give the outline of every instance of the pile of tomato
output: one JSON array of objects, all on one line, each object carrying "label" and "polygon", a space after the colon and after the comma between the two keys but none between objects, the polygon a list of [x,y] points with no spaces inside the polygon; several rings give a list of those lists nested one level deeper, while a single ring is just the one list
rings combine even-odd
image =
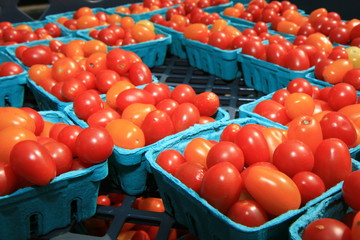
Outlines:
[{"label": "pile of tomato", "polygon": [[345,214],[339,219],[328,217],[321,217],[311,222],[307,225],[305,227],[302,234],[302,240],[323,239],[345,239],[352,240],[360,238],[360,202],[357,193],[359,192],[360,170],[358,170],[351,173],[344,180],[342,188],[342,199],[349,207],[349,211]]},{"label": "pile of tomato", "polygon": [[11,194],[18,189],[29,186],[38,185],[42,186],[50,183],[55,177],[60,175],[69,171],[87,168],[91,166],[105,161],[111,155],[114,145],[111,136],[105,129],[97,127],[82,128],[76,125],[71,125],[62,122],[54,123],[45,120],[41,114],[32,108],[24,107],[20,108],[8,107],[0,107],[1,116],[0,125],[0,140],[2,143],[0,149],[0,196]]},{"label": "pile of tomato", "polygon": [[16,44],[30,42],[37,40],[41,40],[50,39],[62,36],[62,31],[58,24],[54,23],[44,23],[45,26],[34,29],[28,24],[20,24],[15,26],[10,22],[4,21],[0,23],[0,45],[3,46]]},{"label": "pile of tomato", "polygon": [[119,6],[115,8],[115,12],[126,14],[141,14],[165,8],[173,7],[175,5],[180,4],[183,2],[179,0],[144,0],[141,2],[137,3],[133,3],[128,6]]}]

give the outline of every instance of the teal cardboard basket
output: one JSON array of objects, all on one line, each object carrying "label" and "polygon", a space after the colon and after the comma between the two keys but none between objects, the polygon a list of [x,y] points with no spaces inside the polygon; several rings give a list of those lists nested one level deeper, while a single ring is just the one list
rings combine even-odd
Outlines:
[{"label": "teal cardboard basket", "polygon": [[[114,47],[108,46],[108,50],[116,48],[121,48],[128,51],[131,51],[137,54],[148,67],[152,67],[162,65],[164,64],[165,59],[168,48],[172,41],[171,35],[155,27],[155,33],[164,35],[164,38],[145,42],[128,45],[118,47]],[[89,36],[89,30],[78,31],[78,36],[84,39],[88,40],[92,40],[93,38]],[[107,26],[104,26],[96,29],[102,29]]]},{"label": "teal cardboard basket", "polygon": [[[145,154],[146,160],[148,164],[149,170],[154,176],[160,195],[163,200],[166,211],[175,218],[177,222],[188,228],[191,233],[202,239],[217,240],[222,239],[226,240],[231,239],[263,240],[272,239],[289,239],[289,228],[291,224],[311,207],[329,197],[341,191],[341,185],[339,184],[329,189],[320,196],[310,201],[304,206],[296,210],[291,210],[281,215],[270,220],[264,224],[258,227],[247,227],[232,221],[212,206],[204,199],[199,196],[196,192],[189,188],[176,178],[164,170],[156,163],[156,159],[159,154],[166,149],[174,149],[182,152],[189,141],[196,137],[200,137],[211,140],[219,140],[222,130],[231,123],[236,123],[242,126],[251,123],[257,123],[268,127],[274,126],[271,122],[248,118],[240,118],[197,127],[183,134],[167,139],[167,141],[159,143]],[[353,166],[354,170],[360,167],[358,161],[353,161]]]},{"label": "teal cardboard basket", "polygon": [[341,191],[336,194],[326,199],[308,210],[290,226],[290,238],[288,239],[295,240],[302,240],[302,236],[303,232],[307,225],[316,220],[323,218],[330,218],[342,221],[341,220],[348,211],[351,211],[350,207],[344,202]]},{"label": "teal cardboard basket", "polygon": [[[25,89],[26,83],[27,81],[25,68],[22,73],[15,75],[0,77],[0,107],[4,107],[8,106],[15,107],[23,107]],[[13,62],[12,58],[9,57],[9,56],[2,52],[0,52],[0,63],[7,62]]]},{"label": "teal cardboard basket", "polygon": [[[100,181],[106,177],[108,173],[107,161],[85,169],[72,171],[59,175],[49,184],[45,186],[35,186],[23,188],[18,190],[12,194],[0,197],[0,220],[2,223],[0,230],[0,238],[9,240],[28,239],[47,234],[54,230],[64,228],[75,222],[79,222],[95,215],[97,198],[100,185]],[[61,122],[69,124],[73,124],[69,118],[64,113],[55,111],[38,112],[43,116],[44,120],[50,121],[54,123]]]},{"label": "teal cardboard basket", "polygon": [[169,53],[183,59],[185,59],[187,58],[185,46],[184,42],[184,38],[183,33],[162,25],[158,24],[154,24],[156,29],[159,29],[164,32],[170,35],[172,40],[170,45],[168,49]]},{"label": "teal cardboard basket", "polygon": [[[157,143],[166,143],[169,136],[160,140],[156,143],[141,148],[135,149],[126,149],[115,146],[113,153],[109,159],[109,175],[114,183],[122,188],[123,191],[130,195],[135,195],[143,193],[147,188],[148,172],[146,168],[145,157],[145,153],[150,149],[154,148]],[[64,109],[66,114],[78,125],[84,127],[88,126],[87,123],[79,119],[74,112],[72,103]],[[214,117],[216,121],[227,121],[230,117],[229,113],[225,110],[219,107],[218,111]],[[197,124],[188,129],[175,134],[171,136],[174,136],[190,131],[198,125]]]}]

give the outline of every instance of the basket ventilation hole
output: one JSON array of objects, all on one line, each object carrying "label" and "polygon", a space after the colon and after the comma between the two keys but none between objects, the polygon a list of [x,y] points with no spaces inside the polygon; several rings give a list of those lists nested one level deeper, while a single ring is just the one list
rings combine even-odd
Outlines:
[{"label": "basket ventilation hole", "polygon": [[70,212],[71,219],[76,219],[78,216],[78,201],[76,200],[72,200],[71,204],[70,208],[71,206],[71,214]]},{"label": "basket ventilation hole", "polygon": [[38,214],[34,214],[32,215],[31,215],[29,219],[30,224],[29,228],[30,226],[30,236],[37,236],[39,232],[39,216]]},{"label": "basket ventilation hole", "polygon": [[4,106],[9,107],[7,106],[11,106],[10,99],[9,101],[9,97],[7,94],[4,98]]}]

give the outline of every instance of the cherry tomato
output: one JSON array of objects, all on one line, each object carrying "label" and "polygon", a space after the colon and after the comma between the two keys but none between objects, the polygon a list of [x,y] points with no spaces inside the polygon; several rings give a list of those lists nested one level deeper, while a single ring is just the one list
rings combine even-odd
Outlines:
[{"label": "cherry tomato", "polygon": [[181,85],[177,85],[171,92],[171,98],[178,102],[179,104],[187,102],[192,103],[194,103],[196,97],[196,93],[192,86],[191,86],[187,84],[179,84]]},{"label": "cherry tomato", "polygon": [[301,195],[299,190],[294,182],[285,174],[278,170],[272,168],[261,166],[255,166],[251,167],[244,181],[246,190],[250,193],[253,198],[264,208],[266,212],[273,215],[278,216],[290,210],[298,209],[301,204]]},{"label": "cherry tomato", "polygon": [[353,66],[352,62],[347,59],[340,59],[336,60],[324,67],[322,74],[325,81],[331,84],[334,84],[342,82],[345,75],[347,71],[352,70]]},{"label": "cherry tomato", "polygon": [[353,68],[346,73],[343,78],[343,82],[346,83],[351,84],[358,92],[360,89],[360,69],[358,68]]},{"label": "cherry tomato", "polygon": [[271,98],[273,100],[283,105],[284,103],[285,98],[291,93],[286,89],[279,89],[275,91]]},{"label": "cherry tomato", "polygon": [[154,105],[155,104],[155,100],[153,96],[149,92],[144,90],[145,89],[133,88],[129,88],[119,93],[116,99],[117,107],[118,107],[120,111],[124,111],[124,109],[128,106],[133,103],[139,103],[150,104]]},{"label": "cherry tomato", "polygon": [[208,42],[209,34],[209,30],[207,26],[205,24],[201,23],[193,23],[195,24],[191,24],[185,28],[184,32],[184,36],[185,38],[197,41],[199,41],[203,43],[207,43]]},{"label": "cherry tomato", "polygon": [[4,162],[0,162],[0,196],[2,196],[10,194],[16,190],[18,183],[17,177],[9,164]]},{"label": "cherry tomato", "polygon": [[127,54],[125,50],[118,48],[114,48],[109,51],[106,56],[106,65],[108,69],[111,69],[119,73],[119,74],[123,74],[127,72],[130,68],[131,64],[128,59],[127,56]]},{"label": "cherry tomato", "polygon": [[360,212],[356,212],[358,213],[354,216],[353,222],[351,228],[352,235],[352,239],[358,239],[360,236],[360,230],[359,226],[360,218]]},{"label": "cherry tomato", "polygon": [[132,63],[131,67],[129,69],[129,78],[132,84],[133,83],[135,86],[147,84],[152,82],[152,78],[151,71],[147,65],[142,62],[135,62],[137,63]]},{"label": "cherry tomato", "polygon": [[330,218],[321,218],[311,222],[311,223],[306,226],[302,234],[302,239],[304,240],[319,239],[327,239],[325,238],[332,239],[351,239],[351,232],[350,228],[340,221],[336,219]]},{"label": "cherry tomato", "polygon": [[186,161],[184,155],[183,157],[182,153],[177,150],[173,149],[167,149],[161,152],[160,152],[156,159],[156,163],[160,166],[166,171],[171,174],[174,175],[179,166]]},{"label": "cherry tomato", "polygon": [[169,115],[165,112],[160,110],[155,110],[150,112],[145,116],[145,117],[143,122],[141,126],[141,128],[145,136],[145,145],[149,145],[154,143],[162,139],[167,136],[171,135],[175,133],[175,129],[171,119]]},{"label": "cherry tomato", "polygon": [[208,169],[203,178],[201,185],[200,192],[200,196],[205,199],[208,203],[223,213],[226,213],[239,197],[242,189],[244,185],[243,181],[239,172],[234,165],[228,162],[219,162]]},{"label": "cherry tomato", "polygon": [[108,131],[102,127],[88,127],[79,133],[76,139],[75,146],[75,151],[80,160],[88,164],[95,164],[100,163],[106,160],[112,153],[114,145],[112,138]]},{"label": "cherry tomato", "polygon": [[87,121],[88,118],[94,113],[98,111],[103,108],[103,103],[101,98],[97,92],[93,90],[86,90],[78,95],[74,100],[73,105],[74,111],[77,117],[82,120]]},{"label": "cherry tomato", "polygon": [[44,120],[42,116],[39,112],[31,108],[27,107],[22,107],[21,109],[28,113],[30,117],[34,120],[35,124],[35,132],[34,130],[35,135],[40,135],[44,128]]},{"label": "cherry tomato", "polygon": [[219,162],[226,161],[232,163],[240,173],[244,166],[244,155],[242,151],[235,143],[227,141],[220,141],[212,146],[207,155],[206,160],[206,165],[208,169],[213,166]]},{"label": "cherry tomato", "polygon": [[287,90],[291,93],[298,92],[307,93],[308,95],[312,96],[312,91],[313,89],[311,83],[307,80],[303,78],[295,78],[297,79],[292,79],[287,85]]},{"label": "cherry tomato", "polygon": [[240,124],[232,123],[228,125],[222,130],[220,137],[220,141],[226,141],[235,142],[236,136],[237,134],[241,128]]},{"label": "cherry tomato", "polygon": [[193,190],[199,194],[200,190],[203,178],[206,172],[206,168],[202,165],[198,163],[192,162],[184,162],[175,170],[174,177],[178,178],[180,181]]},{"label": "cherry tomato", "polygon": [[258,114],[272,121],[285,125],[291,120],[287,115],[285,106],[278,102],[269,98],[258,103],[253,110],[253,112]]},{"label": "cherry tomato", "polygon": [[327,189],[333,186],[342,181],[349,175],[352,170],[352,165],[351,158],[348,147],[342,140],[335,138],[328,139],[324,139],[319,145],[314,155],[315,157],[315,163],[314,167],[313,172],[321,177],[324,182]]},{"label": "cherry tomato", "polygon": [[198,109],[201,116],[212,116],[217,112],[220,105],[220,101],[218,95],[213,92],[207,91],[209,92],[203,92],[195,96],[194,104]]},{"label": "cherry tomato", "polygon": [[299,48],[293,48],[293,49],[289,51],[285,60],[285,67],[291,69],[291,70],[300,71],[306,70],[310,68],[310,63],[309,58],[307,54],[303,49]]},{"label": "cherry tomato", "polygon": [[206,139],[198,137],[192,139],[186,146],[184,150],[184,156],[187,162],[199,163],[200,164],[206,168],[206,161],[207,155],[209,151],[213,145],[213,143]]},{"label": "cherry tomato", "polygon": [[21,60],[25,65],[29,67],[35,64],[39,64],[50,65],[51,63],[51,59],[52,53],[51,49],[47,46],[43,45],[36,45],[38,46],[33,46],[28,48],[23,52],[21,56]]},{"label": "cherry tomato", "polygon": [[319,196],[326,191],[325,185],[321,178],[317,175],[314,173],[310,171],[303,171],[296,173],[292,178],[292,179],[298,187],[301,194],[301,204],[302,206],[306,204],[309,201]]},{"label": "cherry tomato", "polygon": [[229,38],[227,34],[225,32],[221,31],[214,31],[213,33],[212,31],[209,37],[208,44],[221,49],[225,49],[229,47],[230,43],[231,43]]},{"label": "cherry tomato", "polygon": [[46,185],[50,183],[50,181],[56,177],[56,166],[55,162],[44,146],[37,142],[33,140],[24,140],[14,145],[10,154],[10,159],[9,163],[16,174],[22,177],[33,184],[38,185]]},{"label": "cherry tomato", "polygon": [[108,90],[115,84],[122,79],[121,78],[120,76],[116,71],[108,69],[104,69],[99,71],[98,71],[95,76],[96,77],[95,84],[95,88],[101,92],[99,93],[107,93]]},{"label": "cherry tomato", "polygon": [[266,50],[266,61],[276,64],[280,66],[285,67],[286,62],[285,60],[288,53],[284,47],[284,46],[278,43],[272,43],[270,44],[269,44]]},{"label": "cherry tomato", "polygon": [[357,93],[355,88],[351,85],[347,83],[339,83],[335,85],[334,85],[329,91],[327,100],[331,108],[335,110],[338,110],[348,105],[351,105],[356,103],[357,97]]},{"label": "cherry tomato", "polygon": [[171,116],[171,119],[173,123],[174,127],[175,133],[185,130],[199,122],[200,116],[199,110],[198,109],[194,104],[187,102],[183,103],[182,103],[176,108],[175,108]]},{"label": "cherry tomato", "polygon": [[314,99],[309,95],[305,93],[292,93],[285,99],[284,104],[286,111],[287,116],[291,119],[293,119],[299,116],[304,115],[309,115],[311,116],[314,111],[315,107]]},{"label": "cherry tomato", "polygon": [[87,120],[88,125],[92,127],[104,127],[110,122],[115,119],[120,119],[121,117],[119,113],[113,109],[111,108],[105,108],[97,111],[90,115]]},{"label": "cherry tomato", "polygon": [[171,94],[171,91],[168,85],[164,83],[152,83],[154,82],[147,84],[143,89],[151,93],[155,100],[155,104],[157,104],[162,100],[170,98]]},{"label": "cherry tomato", "polygon": [[359,188],[359,184],[358,184],[360,176],[360,170],[356,170],[358,171],[351,172],[344,180],[344,182],[342,188],[342,192],[344,201],[353,209],[357,211],[359,211],[360,207],[360,202],[358,197],[356,196],[356,192],[358,192]]},{"label": "cherry tomato", "polygon": [[43,145],[51,156],[55,163],[56,167],[56,174],[59,175],[66,172],[70,171],[71,167],[73,163],[73,155],[69,147],[66,145],[60,142],[56,141],[51,141]]},{"label": "cherry tomato", "polygon": [[75,147],[77,138],[78,136],[83,130],[80,126],[76,125],[69,125],[65,127],[61,129],[62,130],[58,133],[57,140],[58,141],[68,146],[71,151],[73,155],[73,156],[77,156]]},{"label": "cherry tomato", "polygon": [[231,207],[228,211],[226,215],[232,220],[237,223],[239,223],[248,227],[257,227],[267,222],[269,218],[266,212],[262,207],[262,206],[255,201],[251,200],[237,200]]},{"label": "cherry tomato", "polygon": [[254,41],[250,39],[244,43],[242,49],[242,53],[248,55],[252,56],[259,59],[264,60],[266,59],[266,49],[264,44],[260,41]]}]

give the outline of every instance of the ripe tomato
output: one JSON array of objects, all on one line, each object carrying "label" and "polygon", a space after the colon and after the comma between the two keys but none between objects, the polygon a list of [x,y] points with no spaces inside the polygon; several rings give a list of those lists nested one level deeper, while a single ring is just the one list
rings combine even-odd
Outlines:
[{"label": "ripe tomato", "polygon": [[112,121],[104,128],[109,132],[112,137],[114,144],[119,147],[126,149],[133,149],[140,148],[145,146],[145,137],[143,132],[140,127],[139,127],[130,121],[125,119],[116,119]]},{"label": "ripe tomato", "polygon": [[240,124],[232,123],[228,125],[222,130],[220,137],[220,141],[226,141],[235,142],[236,136],[237,134],[241,128]]},{"label": "ripe tomato", "polygon": [[284,103],[285,98],[291,93],[286,89],[279,89],[275,91],[271,98],[273,100],[283,105]]},{"label": "ripe tomato", "polygon": [[304,240],[319,239],[351,239],[351,231],[349,227],[339,220],[331,218],[320,218],[318,219],[313,221],[305,227],[305,228],[302,234],[302,239]]},{"label": "ripe tomato", "polygon": [[50,65],[51,63],[52,53],[51,49],[47,46],[43,45],[38,45],[27,48],[21,55],[21,60],[25,65],[29,67],[35,64],[39,64]]},{"label": "ripe tomato", "polygon": [[235,143],[227,141],[220,141],[212,146],[207,155],[206,160],[206,165],[208,169],[210,168],[219,162],[226,161],[232,163],[239,172],[243,170],[244,164],[244,155],[242,151]]},{"label": "ripe tomato", "polygon": [[155,104],[155,100],[153,96],[148,92],[143,89],[135,88],[128,88],[130,89],[126,89],[119,93],[116,99],[116,103],[119,110],[122,111],[128,106],[133,103],[141,103],[154,105]]},{"label": "ripe tomato", "polygon": [[297,78],[293,79],[288,83],[286,88],[290,93],[299,92],[306,93],[311,96],[312,96],[312,91],[313,89],[311,83],[307,80],[303,78]]},{"label": "ripe tomato", "polygon": [[303,115],[297,117],[291,121],[288,125],[287,138],[290,139],[296,139],[301,141],[308,145],[311,149],[314,154],[316,150],[316,149],[323,139],[323,135],[320,123],[312,116],[307,115]]},{"label": "ripe tomato", "polygon": [[206,159],[209,151],[213,145],[214,144],[210,141],[206,139],[198,137],[192,139],[186,146],[184,150],[184,156],[187,162],[197,163],[205,167],[206,169]]},{"label": "ripe tomato", "polygon": [[152,76],[151,71],[147,65],[142,62],[134,62],[136,63],[132,63],[130,68],[129,69],[129,78],[132,84],[133,83],[135,86],[147,84],[152,82]]},{"label": "ripe tomato", "polygon": [[245,166],[248,166],[254,163],[259,162],[270,162],[270,151],[266,140],[261,130],[253,126],[248,124],[241,128],[236,136],[235,143],[240,147],[244,154],[245,160]]},{"label": "ripe tomato", "polygon": [[231,206],[236,202],[244,185],[243,181],[239,172],[234,165],[228,162],[219,162],[208,169],[203,178],[201,185],[200,192],[200,196],[205,199],[208,203],[223,213],[226,213]]},{"label": "ripe tomato", "polygon": [[61,89],[61,94],[65,101],[74,101],[74,100],[78,95],[87,90],[87,88],[84,83],[80,80],[75,78],[70,78],[63,82]]},{"label": "ripe tomato", "polygon": [[57,140],[58,135],[61,130],[67,126],[68,126],[68,124],[60,122],[56,123],[53,123],[49,131],[49,137],[55,140]]},{"label": "ripe tomato", "polygon": [[169,98],[170,99],[165,99],[161,101],[157,104],[156,103],[156,108],[165,112],[170,116],[171,116],[174,111],[179,105],[179,103],[173,99]]},{"label": "ripe tomato", "polygon": [[242,53],[248,55],[252,56],[259,59],[264,60],[266,59],[266,49],[264,44],[260,41],[254,41],[251,39],[250,39],[244,43],[242,49]]},{"label": "ripe tomato", "polygon": [[172,121],[170,117],[166,112],[159,110],[153,110],[146,115],[141,126],[141,128],[144,134],[145,138],[145,145],[149,145],[154,143],[162,139],[167,136],[171,135],[175,133],[175,130]]},{"label": "ripe tomato", "polygon": [[192,162],[184,162],[175,170],[174,177],[176,177],[177,178],[188,187],[198,193],[200,192],[200,190],[203,178],[206,172],[206,168],[202,165],[198,163]]},{"label": "ripe tomato", "polygon": [[108,69],[104,69],[98,71],[95,76],[96,76],[95,85],[96,89],[100,91],[100,93],[107,93],[108,90],[115,84],[119,81],[121,80],[121,78],[119,74],[116,71]]},{"label": "ripe tomato", "polygon": [[131,29],[131,34],[133,38],[134,38],[136,42],[143,42],[150,41],[155,39],[155,32],[146,26],[142,24],[135,24]]},{"label": "ripe tomato", "polygon": [[194,104],[187,102],[183,103],[182,103],[176,108],[175,108],[171,116],[171,120],[172,120],[175,132],[176,133],[184,130],[189,128],[189,127],[193,126],[198,123],[200,118],[200,114],[198,109]]},{"label": "ripe tomato", "polygon": [[147,84],[143,89],[151,93],[155,100],[155,104],[157,104],[162,100],[170,98],[171,94],[171,91],[168,85],[164,83],[152,83],[154,82]]},{"label": "ripe tomato", "polygon": [[220,101],[218,95],[213,92],[203,92],[195,96],[195,98],[194,105],[198,108],[201,116],[212,116],[217,112],[220,105]]},{"label": "ripe tomato", "polygon": [[66,57],[58,59],[56,62],[54,62],[52,69],[52,76],[55,80],[60,81],[65,81],[65,80],[73,77],[81,71],[79,64],[73,59],[71,58]]},{"label": "ripe tomato", "polygon": [[272,121],[285,125],[291,120],[287,115],[285,106],[278,102],[269,98],[258,103],[253,110],[253,112],[258,114]]},{"label": "ripe tomato", "polygon": [[0,162],[0,196],[2,196],[10,194],[15,191],[18,185],[18,182],[17,178],[18,178],[15,174],[13,170],[9,164],[4,162]]},{"label": "ripe tomato", "polygon": [[358,68],[353,68],[346,73],[343,78],[343,82],[346,83],[351,84],[358,92],[360,89],[360,69]]},{"label": "ripe tomato", "polygon": [[222,49],[224,49],[228,48],[231,42],[228,36],[225,32],[221,31],[213,31],[215,32],[211,32],[209,37],[208,44],[215,47]]},{"label": "ripe tomato", "polygon": [[[278,170],[272,168],[261,166],[255,166],[250,168],[244,180],[246,190],[250,193],[253,198],[264,208],[267,213],[277,216],[286,212],[294,209],[298,209],[301,203],[301,196],[299,190],[294,182],[285,174]],[[267,197],[271,195],[271,198]]]},{"label": "ripe tomato", "polygon": [[106,160],[112,153],[114,145],[112,138],[108,131],[102,127],[89,127],[80,132],[76,139],[75,146],[75,151],[80,160],[88,164],[97,164],[102,162]]},{"label": "ripe tomato", "polygon": [[294,48],[289,51],[285,60],[285,67],[296,71],[302,71],[310,68],[310,62],[309,58],[307,54],[303,49],[299,48]]},{"label": "ripe tomato", "polygon": [[10,107],[0,107],[1,120],[0,123],[0,130],[10,126],[15,126],[27,129],[32,132],[35,132],[36,128],[36,123],[33,119],[28,113],[28,112],[20,108]]},{"label": "ripe tomato", "polygon": [[314,156],[312,151],[310,147],[301,141],[293,139],[289,139],[283,142],[278,145],[274,152],[273,157],[273,164],[281,171],[290,177],[292,177],[299,172],[304,171],[311,171],[314,166]]},{"label": "ripe tomato", "polygon": [[301,204],[302,206],[306,204],[309,201],[319,196],[326,191],[325,185],[323,181],[319,176],[314,173],[310,171],[303,171],[296,173],[292,178],[292,179],[298,187],[301,194]]},{"label": "ripe tomato", "polygon": [[284,104],[286,111],[287,116],[291,119],[293,119],[299,116],[305,115],[309,115],[311,116],[314,111],[315,107],[314,99],[309,95],[305,93],[292,93],[285,99]]},{"label": "ripe tomato", "polygon": [[319,145],[314,155],[315,157],[315,163],[314,167],[313,172],[320,176],[324,182],[327,189],[333,186],[342,181],[349,175],[352,170],[352,165],[351,158],[348,147],[342,140],[335,138],[328,139],[324,139]]},{"label": "ripe tomato", "polygon": [[317,49],[324,50],[328,55],[331,51],[333,46],[329,39],[323,34],[319,32],[315,32],[315,33],[310,34],[307,38],[305,43],[307,44],[314,45]]},{"label": "ripe tomato", "polygon": [[136,86],[129,81],[123,80],[121,80],[112,85],[109,89],[106,94],[106,102],[111,108],[116,109],[117,109],[116,99],[120,92],[121,92],[127,89],[133,88]]},{"label": "ripe tomato", "polygon": [[351,70],[353,67],[353,65],[351,61],[347,59],[339,59],[337,60],[336,60],[324,67],[322,74],[325,81],[331,84],[334,84],[342,82],[345,75],[347,71]]},{"label": "ripe tomato", "polygon": [[15,144],[11,151],[10,156],[10,164],[15,173],[33,184],[38,185],[46,185],[50,183],[50,181],[56,177],[56,167],[55,162],[44,146],[34,140],[25,140]]},{"label": "ripe tomato", "polygon": [[179,104],[187,102],[192,103],[194,103],[196,97],[196,93],[192,86],[191,86],[187,84],[179,84],[181,85],[177,85],[171,92],[171,98],[178,102]]},{"label": "ripe tomato", "polygon": [[185,38],[193,40],[202,42],[203,43],[208,43],[209,33],[210,32],[208,28],[205,24],[201,23],[193,23],[195,24],[191,24],[185,28],[184,33],[183,33]]},{"label": "ripe tomato", "polygon": [[111,108],[105,108],[97,111],[90,115],[87,120],[88,125],[94,127],[104,127],[110,122],[115,119],[120,119],[121,117],[119,113],[113,109]]},{"label": "ripe tomato", "polygon": [[73,156],[77,156],[76,153],[75,146],[76,140],[78,136],[82,131],[83,130],[80,126],[76,125],[68,125],[60,130],[57,137],[57,141],[63,143],[68,146],[71,151],[73,155]]},{"label": "ripe tomato", "polygon": [[59,175],[66,172],[70,171],[71,167],[73,163],[73,155],[69,147],[66,145],[60,142],[56,141],[51,141],[44,144],[43,145],[47,150],[51,157],[54,161],[56,166],[56,174]]},{"label": "ripe tomato", "polygon": [[103,108],[103,103],[101,98],[97,92],[93,90],[86,90],[77,96],[74,100],[73,105],[74,111],[77,117],[82,120],[86,121],[92,114],[98,111]]},{"label": "ripe tomato", "polygon": [[265,223],[269,220],[269,218],[266,212],[262,207],[260,204],[255,201],[248,199],[250,200],[239,200],[234,203],[228,211],[226,215],[232,220],[237,223],[250,227],[257,227]]},{"label": "ripe tomato", "polygon": [[284,46],[278,43],[270,43],[266,49],[266,61],[276,64],[280,66],[285,67],[285,60],[288,53],[284,47]]},{"label": "ripe tomato", "polygon": [[106,65],[108,69],[111,69],[119,73],[119,74],[123,74],[127,72],[130,68],[131,64],[128,59],[127,56],[126,50],[125,50],[118,48],[114,48],[109,51],[106,56]]},{"label": "ripe tomato", "polygon": [[359,239],[360,237],[360,230],[359,226],[360,218],[360,214],[358,211],[354,217],[352,225],[351,224],[352,239]]},{"label": "ripe tomato", "polygon": [[359,190],[359,183],[358,185],[360,178],[360,170],[356,170],[358,171],[351,172],[344,180],[344,182],[342,188],[342,192],[344,201],[353,209],[357,211],[359,211],[360,207],[360,200],[356,194]]},{"label": "ripe tomato", "polygon": [[177,150],[173,149],[167,149],[161,152],[160,152],[156,159],[156,163],[166,171],[171,174],[174,175],[179,166],[186,161],[184,155],[183,157],[182,153]]},{"label": "ripe tomato", "polygon": [[339,83],[335,85],[329,90],[327,100],[331,108],[335,110],[338,110],[348,105],[351,105],[356,103],[357,97],[357,93],[355,88],[351,85],[347,83]]}]

